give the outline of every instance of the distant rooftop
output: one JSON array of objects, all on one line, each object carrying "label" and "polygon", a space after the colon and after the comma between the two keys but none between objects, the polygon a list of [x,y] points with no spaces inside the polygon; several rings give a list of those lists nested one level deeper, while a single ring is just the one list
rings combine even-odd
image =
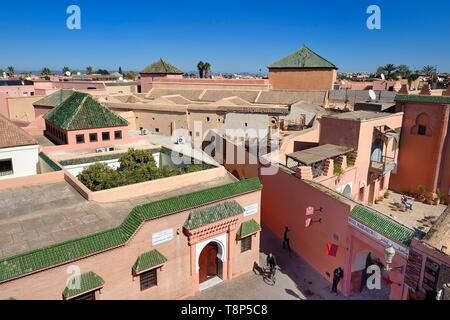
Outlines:
[{"label": "distant rooftop", "polygon": [[320,68],[326,68],[337,69],[337,67],[332,63],[319,55],[306,46],[297,51],[293,53],[270,65],[269,69],[297,69]]},{"label": "distant rooftop", "polygon": [[321,161],[339,156],[353,151],[353,148],[342,146],[330,144],[322,145],[304,150],[295,152],[287,155],[287,157],[291,158],[305,165],[310,165]]},{"label": "distant rooftop", "polygon": [[0,114],[0,148],[16,147],[21,146],[32,145],[36,145],[37,141],[30,135],[22,129],[14,124],[9,120]]},{"label": "distant rooftop", "polygon": [[33,106],[42,106],[54,108],[64,102],[75,93],[75,91],[71,89],[61,89],[33,103]]},{"label": "distant rooftop", "polygon": [[380,112],[368,111],[361,110],[357,111],[354,111],[339,113],[334,114],[325,116],[326,117],[336,118],[338,119],[357,120],[361,121],[368,120],[385,117],[393,115],[391,114],[393,113],[388,113]]},{"label": "distant rooftop", "polygon": [[184,72],[161,58],[152,64],[144,68],[140,73],[155,74],[184,74]]}]

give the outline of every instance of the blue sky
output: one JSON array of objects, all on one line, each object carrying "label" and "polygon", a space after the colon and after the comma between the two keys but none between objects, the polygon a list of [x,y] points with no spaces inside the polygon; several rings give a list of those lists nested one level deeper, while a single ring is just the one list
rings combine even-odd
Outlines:
[{"label": "blue sky", "polygon": [[[312,49],[337,65],[341,71],[373,71],[380,65],[389,63],[407,64],[415,69],[427,64],[436,65],[440,71],[450,71],[450,1],[414,1],[318,0],[314,1],[262,0],[159,0],[114,1],[98,0],[73,0],[39,1],[23,0],[19,1],[2,1],[0,12],[1,43],[0,48],[0,68],[12,65],[18,70],[40,70],[44,65],[59,71],[64,65],[84,70],[86,66],[115,70],[120,66],[126,70],[140,70],[161,56],[185,71],[194,70],[197,62],[203,60],[211,63],[215,72],[256,72],[261,68],[264,72],[269,64],[306,44]],[[82,30],[67,30],[66,25],[66,9],[72,3],[81,7]],[[371,3],[381,7],[381,30],[369,30],[366,26],[367,15],[366,10]]]}]

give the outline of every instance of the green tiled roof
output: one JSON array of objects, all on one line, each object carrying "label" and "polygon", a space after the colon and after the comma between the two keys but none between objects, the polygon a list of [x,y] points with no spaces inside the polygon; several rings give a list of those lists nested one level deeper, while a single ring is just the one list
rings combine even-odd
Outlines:
[{"label": "green tiled roof", "polygon": [[150,270],[154,267],[161,265],[167,261],[167,258],[158,251],[157,250],[153,250],[139,256],[132,268],[134,274],[138,274],[144,271]]},{"label": "green tiled roof", "polygon": [[261,231],[261,226],[253,219],[250,220],[242,223],[240,228],[239,229],[237,234],[238,238],[243,238],[247,236],[255,233]]},{"label": "green tiled roof", "polygon": [[385,216],[370,209],[370,208],[360,205],[356,205],[351,212],[351,217],[357,220],[371,228],[376,231],[386,236],[403,244],[408,244],[410,240],[414,235],[414,231],[406,227],[399,224]]},{"label": "green tiled roof", "polygon": [[253,178],[203,190],[192,193],[169,198],[137,206],[130,212],[121,225],[115,228],[39,249],[23,254],[0,260],[0,283],[23,275],[54,266],[59,265],[117,247],[124,245],[137,230],[140,225],[145,221],[162,217],[182,211],[192,209],[235,196],[243,193],[252,192],[261,189],[261,184],[258,178]]},{"label": "green tiled roof", "polygon": [[76,281],[79,281],[80,286],[81,287],[77,289],[73,289],[66,286],[63,292],[63,297],[68,298],[80,295],[102,287],[104,284],[104,280],[100,276],[93,272],[88,272],[80,275]]},{"label": "green tiled roof", "polygon": [[328,68],[337,69],[337,67],[333,64],[316,53],[310,49],[305,45],[304,47],[297,51],[285,57],[280,60],[275,62],[268,67],[270,68],[288,68],[286,69],[295,68],[295,69],[302,68]]},{"label": "green tiled roof", "polygon": [[436,96],[416,95],[405,95],[397,94],[395,98],[396,103],[397,102],[410,102],[429,103],[446,104],[450,104],[450,96]]},{"label": "green tiled roof", "polygon": [[53,108],[59,105],[64,102],[75,93],[75,91],[71,89],[61,89],[33,103],[33,106],[42,106],[51,107]]},{"label": "green tiled roof", "polygon": [[244,212],[244,208],[237,203],[237,202],[233,200],[218,204],[208,207],[192,211],[189,216],[189,217],[184,226],[187,230],[195,229],[200,227],[206,225],[234,216],[242,214]]},{"label": "green tiled roof", "polygon": [[61,171],[62,169],[52,160],[45,154],[42,152],[40,152],[39,155],[42,160],[52,169],[55,171]]},{"label": "green tiled roof", "polygon": [[160,58],[160,59],[143,69],[140,73],[159,74],[183,74],[184,72]]},{"label": "green tiled roof", "polygon": [[75,92],[62,103],[45,115],[45,119],[59,127],[66,130],[74,130],[100,128],[123,126],[127,126],[128,122],[124,119],[110,110],[108,108],[97,101],[89,94],[79,92]]}]

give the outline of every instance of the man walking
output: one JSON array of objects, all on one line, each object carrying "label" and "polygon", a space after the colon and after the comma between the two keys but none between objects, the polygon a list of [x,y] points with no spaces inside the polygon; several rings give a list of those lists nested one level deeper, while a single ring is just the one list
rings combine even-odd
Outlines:
[{"label": "man walking", "polygon": [[290,243],[290,231],[288,227],[286,225],[284,233],[283,248],[287,248],[289,252],[291,252]]},{"label": "man walking", "polygon": [[340,281],[343,277],[344,276],[344,272],[342,268],[340,267],[339,267],[335,269],[333,273],[333,280],[331,292],[336,294],[337,296],[338,294],[337,287]]}]

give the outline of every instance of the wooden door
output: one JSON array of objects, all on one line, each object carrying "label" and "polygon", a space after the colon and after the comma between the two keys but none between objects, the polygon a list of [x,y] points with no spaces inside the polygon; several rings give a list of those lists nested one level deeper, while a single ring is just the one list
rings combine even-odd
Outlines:
[{"label": "wooden door", "polygon": [[201,253],[199,257],[199,282],[201,283],[210,279],[217,276],[218,265],[217,260],[218,248],[216,243],[212,242],[205,246]]}]

